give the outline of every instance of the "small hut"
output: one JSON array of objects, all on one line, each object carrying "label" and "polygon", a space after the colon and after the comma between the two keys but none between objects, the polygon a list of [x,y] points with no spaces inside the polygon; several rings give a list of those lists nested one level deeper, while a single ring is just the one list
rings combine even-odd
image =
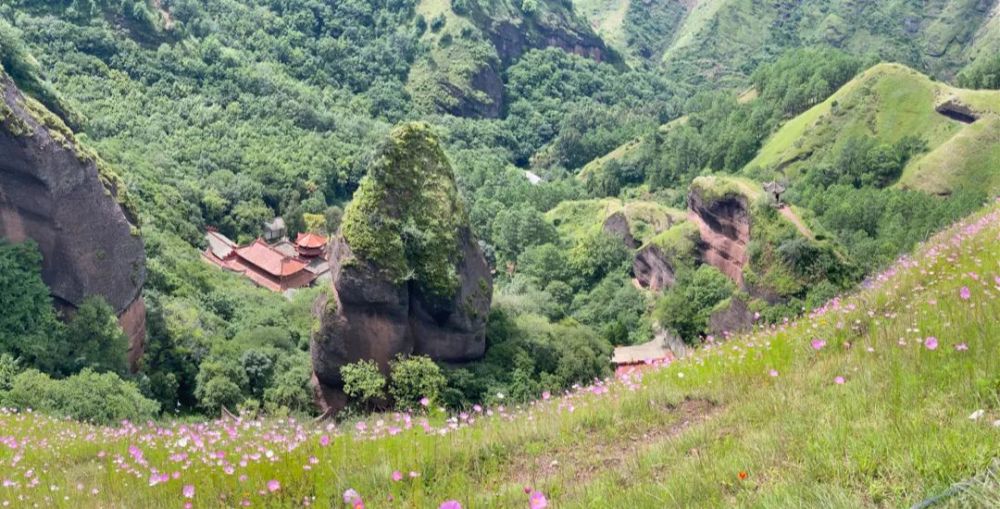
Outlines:
[{"label": "small hut", "polygon": [[615,348],[612,359],[617,375],[651,366],[666,364],[674,360],[673,352],[662,338],[657,338],[649,342],[641,345],[625,346]]},{"label": "small hut", "polygon": [[286,224],[282,217],[275,217],[273,220],[264,224],[263,239],[269,243],[274,243],[286,237],[287,231]]}]

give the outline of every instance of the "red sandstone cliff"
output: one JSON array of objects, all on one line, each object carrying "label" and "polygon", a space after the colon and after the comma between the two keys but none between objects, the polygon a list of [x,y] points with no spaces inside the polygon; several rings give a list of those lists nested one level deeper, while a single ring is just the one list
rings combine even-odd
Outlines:
[{"label": "red sandstone cliff", "polygon": [[38,102],[24,95],[9,76],[0,69],[0,230],[0,236],[16,242],[31,238],[37,243],[43,256],[42,277],[51,290],[56,306],[69,317],[86,296],[100,295],[115,309],[123,328],[130,338],[129,363],[134,370],[142,354],[145,337],[145,307],[141,293],[146,274],[144,247],[138,232],[135,214],[127,207],[125,190],[120,182],[95,155],[80,145],[65,124]]},{"label": "red sandstone cliff", "polygon": [[702,191],[693,186],[688,198],[688,220],[698,226],[700,237],[698,248],[702,262],[714,266],[740,286],[743,286],[743,269],[748,263],[747,247],[750,241],[751,217],[747,198],[739,194],[728,195],[715,199],[706,199]]}]

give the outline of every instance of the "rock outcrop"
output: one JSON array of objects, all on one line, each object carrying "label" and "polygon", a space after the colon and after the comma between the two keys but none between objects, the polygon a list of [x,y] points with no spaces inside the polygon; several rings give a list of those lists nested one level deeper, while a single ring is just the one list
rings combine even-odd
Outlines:
[{"label": "rock outcrop", "polygon": [[632,234],[629,222],[624,212],[620,211],[614,213],[607,218],[602,226],[602,230],[607,234],[620,239],[627,248],[634,249],[638,248],[638,243]]},{"label": "rock outcrop", "polygon": [[709,318],[708,327],[709,334],[720,337],[729,334],[735,334],[747,331],[752,327],[754,319],[754,315],[743,298],[737,295],[725,301],[713,310]]},{"label": "rock outcrop", "polygon": [[425,35],[423,42],[431,48],[431,56],[416,63],[410,74],[408,87],[416,102],[429,109],[464,117],[498,118],[505,110],[503,72],[529,50],[552,47],[600,62],[623,65],[620,55],[608,47],[586,22],[577,16],[571,6],[559,0],[539,0],[534,12],[524,12],[518,2],[474,1],[465,2],[461,12],[454,10],[446,25]]},{"label": "rock outcrop", "polygon": [[9,76],[0,68],[0,236],[15,242],[33,238],[43,255],[42,276],[64,316],[70,316],[86,296],[100,295],[114,308],[131,340],[129,359],[134,369],[142,352],[145,335],[145,308],[141,293],[146,275],[144,246],[137,227],[137,220],[121,181],[97,156],[81,145],[62,121],[34,99],[23,94]]},{"label": "rock outcrop", "polygon": [[652,244],[644,247],[637,252],[633,262],[633,274],[640,285],[644,288],[657,292],[672,288],[676,281],[676,270],[669,258],[659,246]]},{"label": "rock outcrop", "polygon": [[744,194],[737,192],[711,192],[696,182],[692,187],[688,197],[689,221],[698,226],[700,237],[698,249],[701,262],[714,266],[740,286],[743,286],[743,270],[748,262],[747,248],[750,241],[751,218],[748,199]]},{"label": "rock outcrop", "polygon": [[485,327],[492,297],[492,284],[488,264],[469,228],[468,221],[457,192],[452,168],[427,124],[414,123],[395,128],[375,158],[366,177],[346,210],[341,231],[333,241],[331,260],[333,292],[319,308],[322,325],[310,344],[319,405],[325,411],[337,411],[346,404],[339,367],[363,359],[375,360],[384,372],[388,372],[390,361],[399,354],[421,354],[444,362],[464,362],[480,358],[485,352]]}]

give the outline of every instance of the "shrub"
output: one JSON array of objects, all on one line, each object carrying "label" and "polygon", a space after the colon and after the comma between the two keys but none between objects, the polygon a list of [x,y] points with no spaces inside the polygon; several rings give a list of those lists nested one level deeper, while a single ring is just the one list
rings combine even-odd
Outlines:
[{"label": "shrub", "polygon": [[340,372],[344,382],[344,392],[358,404],[362,406],[368,406],[385,397],[386,380],[379,370],[377,364],[371,360],[363,360],[340,367]]},{"label": "shrub", "polygon": [[419,356],[407,357],[400,355],[390,364],[391,368],[389,391],[398,408],[416,408],[424,397],[433,400],[437,400],[445,384],[446,380],[440,369],[429,357]]},{"label": "shrub", "polygon": [[62,380],[55,380],[36,370],[30,369],[14,377],[10,389],[3,397],[3,405],[32,409],[43,412],[101,424],[110,424],[124,419],[139,421],[153,418],[160,410],[159,404],[142,396],[137,387],[112,373],[98,373],[90,369],[85,369],[78,374]]},{"label": "shrub", "polygon": [[20,371],[19,361],[8,354],[2,354],[0,357],[0,395],[4,392],[8,391],[12,388],[14,379]]},{"label": "shrub", "polygon": [[735,285],[723,274],[713,267],[704,265],[692,272],[684,272],[679,275],[677,283],[658,303],[654,315],[662,325],[678,333],[687,343],[694,343],[697,338],[705,332],[711,311],[715,305],[732,295]]}]

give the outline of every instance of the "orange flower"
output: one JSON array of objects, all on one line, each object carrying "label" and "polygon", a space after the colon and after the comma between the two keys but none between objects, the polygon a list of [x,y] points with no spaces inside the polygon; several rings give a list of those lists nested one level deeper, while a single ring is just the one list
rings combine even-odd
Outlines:
[{"label": "orange flower", "polygon": [[739,479],[742,480],[746,480],[748,476],[748,473],[745,471],[740,471],[738,475]]}]

